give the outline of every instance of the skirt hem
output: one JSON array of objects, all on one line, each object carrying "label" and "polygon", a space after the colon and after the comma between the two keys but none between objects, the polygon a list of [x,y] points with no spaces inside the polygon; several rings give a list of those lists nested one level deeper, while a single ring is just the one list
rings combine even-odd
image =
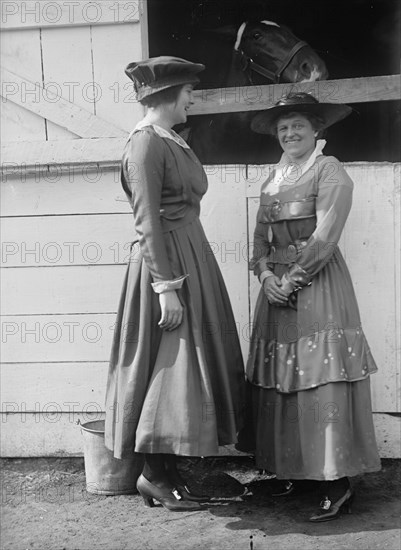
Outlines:
[{"label": "skirt hem", "polygon": [[[297,474],[291,473],[285,474],[273,472],[276,475],[277,479],[288,480],[306,480],[327,481],[331,481],[345,477],[353,477],[364,474],[369,473],[377,472],[381,470],[381,465],[369,467],[356,471],[357,470],[345,471],[340,473],[334,474],[327,476],[322,476],[322,474]],[[264,464],[263,468],[272,471],[265,466]],[[263,467],[258,465],[259,469]]]}]

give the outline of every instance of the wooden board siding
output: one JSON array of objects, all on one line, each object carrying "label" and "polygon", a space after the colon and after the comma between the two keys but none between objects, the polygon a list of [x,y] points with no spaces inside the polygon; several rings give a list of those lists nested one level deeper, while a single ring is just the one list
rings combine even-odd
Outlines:
[{"label": "wooden board siding", "polygon": [[[104,417],[104,395],[113,328],[130,243],[135,237],[131,211],[119,184],[119,161],[127,134],[142,115],[142,107],[132,99],[132,85],[122,71],[128,62],[148,56],[146,2],[114,0],[82,1],[71,15],[71,5],[61,0],[46,2],[13,0],[2,2],[2,54],[3,80],[1,216],[2,246],[2,289],[1,445],[3,456],[58,456],[83,454],[80,432],[75,423]],[[382,456],[401,457],[399,442],[400,418],[386,414],[400,412],[399,366],[400,362],[400,164],[351,163],[347,168],[356,183],[354,205],[341,245],[353,276],[361,310],[362,320],[380,370],[372,379],[377,435]],[[261,184],[271,167],[208,166],[209,190],[202,205],[202,221],[230,293],[244,358],[247,354],[252,313],[258,285],[246,267]],[[399,98],[399,75],[301,84],[296,88],[314,92],[321,100],[357,102]],[[259,109],[272,103],[288,88],[279,85],[197,92],[193,114]]]},{"label": "wooden board siding", "polygon": [[[281,84],[264,86],[225,88],[214,90],[195,90],[194,95],[195,104],[191,109],[190,115],[230,112],[249,111],[270,107],[282,94],[292,90],[313,92],[318,99],[333,102],[359,103],[363,102],[397,100],[400,96],[400,75],[385,76],[325,81],[309,83]],[[111,138],[104,138],[100,140],[81,140],[78,145],[65,142],[62,148],[52,141],[36,144],[35,149],[30,151],[29,144],[23,144],[23,149],[17,149],[11,144],[3,144],[2,149],[3,163],[7,169],[9,163],[18,163],[27,166],[57,162],[60,164],[92,162],[97,158],[101,163],[102,159],[118,164],[125,139]],[[101,103],[103,97],[107,97],[106,105],[117,101],[130,104],[138,112],[138,104],[132,102],[132,88],[129,83],[115,82],[107,87],[101,87],[102,92],[96,103]],[[130,129],[121,109],[120,114],[122,128]],[[14,94],[10,92],[9,96],[12,102]],[[114,68],[119,64],[111,63]],[[94,80],[96,90],[98,85]]]},{"label": "wooden board siding", "polygon": [[75,2],[67,2],[56,0],[49,2],[44,2],[32,0],[3,0],[1,12],[2,16],[2,27],[6,30],[19,30],[52,28],[57,29],[64,27],[76,28],[80,26],[113,25],[113,26],[138,22],[143,8],[141,0],[95,0]]},{"label": "wooden board siding", "polygon": [[[3,177],[1,186],[2,278],[2,358],[1,377],[2,421],[2,456],[43,456],[81,453],[79,432],[68,413],[70,405],[79,412],[81,420],[90,420],[103,404],[111,339],[129,244],[135,237],[130,206],[122,195],[116,163],[128,133],[143,114],[143,107],[133,100],[133,87],[123,71],[127,63],[147,56],[146,4],[136,1],[75,2],[73,7],[59,0],[49,3],[14,0],[2,2],[2,144],[10,154],[10,163],[2,156]],[[61,417],[51,413],[52,406],[60,409]]]},{"label": "wooden board siding", "polygon": [[[134,236],[129,206],[122,195],[116,173],[108,170],[95,184],[79,178],[70,183],[68,175],[63,175],[56,184],[30,178],[25,182],[10,179],[2,187],[8,198],[6,214],[2,221],[10,248],[3,248],[3,306],[2,329],[3,351],[2,385],[3,419],[3,451],[5,455],[39,456],[60,453],[80,454],[82,447],[75,424],[68,421],[72,410],[74,419],[85,419],[91,406],[102,415],[108,361],[116,310],[125,267],[127,244]],[[382,456],[399,456],[396,434],[400,419],[383,413],[399,411],[398,337],[400,322],[396,299],[396,278],[399,255],[395,226],[399,217],[399,166],[388,163],[354,163],[345,165],[355,183],[354,203],[341,244],[354,280],[364,327],[380,370],[372,379],[377,435]],[[252,310],[258,287],[257,281],[247,270],[247,256],[251,243],[260,186],[271,167],[207,166],[209,190],[202,203],[202,221],[229,290],[245,358],[247,353]],[[31,430],[29,441],[25,440],[19,451],[15,431],[22,437],[29,425]],[[45,429],[54,435],[43,443],[43,433]],[[102,253],[98,262],[90,262],[99,249]],[[66,439],[65,447],[59,446],[64,431]],[[48,260],[57,256],[57,261],[51,267]],[[95,242],[98,247],[84,247]],[[73,247],[62,244],[79,243]],[[380,295],[375,289],[380,284]]]},{"label": "wooden board siding", "polygon": [[[353,205],[341,239],[340,245],[352,277],[361,315],[363,327],[380,372],[372,377],[372,393],[374,410],[381,412],[397,412],[401,411],[400,348],[400,321],[399,306],[397,302],[400,258],[399,233],[400,197],[399,165],[388,163],[350,163],[345,166],[354,183]],[[252,183],[248,188],[248,204],[249,232],[252,236],[258,200],[259,184]],[[253,304],[259,289],[257,280],[253,280],[250,287]]]}]

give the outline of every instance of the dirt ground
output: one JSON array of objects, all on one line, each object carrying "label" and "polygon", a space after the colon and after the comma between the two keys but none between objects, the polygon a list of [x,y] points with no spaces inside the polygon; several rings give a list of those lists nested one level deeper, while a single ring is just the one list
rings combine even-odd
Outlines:
[{"label": "dirt ground", "polygon": [[[401,461],[384,459],[382,472],[352,479],[356,497],[351,515],[345,515],[335,521],[318,524],[312,524],[306,521],[318,503],[316,488],[311,484],[303,487],[294,495],[283,497],[272,497],[271,493],[278,481],[254,469],[251,456],[182,460],[180,468],[194,489],[201,487],[215,498],[199,512],[172,513],[159,506],[151,509],[145,507],[140,495],[108,496],[93,495],[86,492],[83,459],[2,459],[1,550],[23,550],[27,549],[50,550],[152,550],[163,549],[258,550],[361,549],[399,550],[401,546],[400,533],[400,485]],[[245,485],[248,489],[248,495],[242,496]]]}]

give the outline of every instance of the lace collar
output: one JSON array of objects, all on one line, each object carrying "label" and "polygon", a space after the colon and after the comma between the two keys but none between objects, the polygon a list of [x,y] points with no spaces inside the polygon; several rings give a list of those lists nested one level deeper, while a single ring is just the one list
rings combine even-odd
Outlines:
[{"label": "lace collar", "polygon": [[295,164],[290,161],[287,154],[284,152],[281,158],[275,169],[274,176],[270,181],[269,179],[262,188],[262,192],[272,195],[276,194],[280,191],[280,186],[287,185],[294,185],[302,176],[315,162],[317,156],[322,155],[322,152],[326,144],[326,140],[320,138],[316,143],[316,147],[306,162],[300,165]]},{"label": "lace collar", "polygon": [[167,130],[156,124],[152,124],[143,120],[138,123],[130,134],[130,137],[136,131],[148,126],[152,127],[154,130],[160,137],[173,140],[179,145],[184,148],[189,149],[189,146],[183,138],[173,130]]}]

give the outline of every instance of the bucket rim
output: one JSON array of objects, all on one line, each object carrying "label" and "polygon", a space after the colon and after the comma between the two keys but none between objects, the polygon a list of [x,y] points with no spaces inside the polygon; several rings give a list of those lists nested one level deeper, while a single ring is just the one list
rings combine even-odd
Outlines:
[{"label": "bucket rim", "polygon": [[[104,420],[98,420],[92,421],[94,420],[83,423],[79,422],[78,423],[79,427],[84,431],[97,434],[104,434],[105,432]],[[100,423],[104,427],[101,429],[97,429],[89,427],[89,425],[94,424],[96,423]]]}]

